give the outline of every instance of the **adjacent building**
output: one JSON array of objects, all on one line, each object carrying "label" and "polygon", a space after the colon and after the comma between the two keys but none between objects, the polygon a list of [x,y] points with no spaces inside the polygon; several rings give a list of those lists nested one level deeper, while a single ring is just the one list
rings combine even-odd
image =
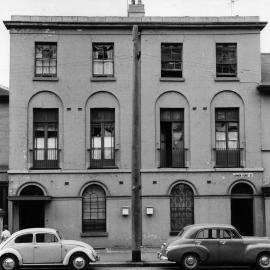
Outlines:
[{"label": "adjacent building", "polygon": [[132,31],[133,25],[138,25],[140,34],[140,53],[137,57],[140,62],[141,114],[141,135],[142,221],[143,245],[156,246],[188,224],[209,222],[234,224],[243,235],[270,235],[268,211],[267,186],[270,181],[267,167],[269,163],[269,122],[262,120],[269,117],[268,108],[269,98],[258,91],[263,84],[261,74],[260,32],[266,24],[255,17],[144,17],[144,4],[132,2],[129,7],[128,17],[78,17],[12,16],[10,21],[3,22],[10,32],[11,47],[10,72],[8,201],[9,225],[12,230],[38,226],[55,227],[71,238],[83,239],[96,247],[129,246],[131,241],[131,149],[133,62],[133,48]]}]

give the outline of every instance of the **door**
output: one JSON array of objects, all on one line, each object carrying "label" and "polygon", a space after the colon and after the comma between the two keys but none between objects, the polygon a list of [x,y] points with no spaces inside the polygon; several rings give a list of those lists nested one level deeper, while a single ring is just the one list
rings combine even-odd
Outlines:
[{"label": "door", "polygon": [[184,144],[183,127],[183,123],[179,123],[172,123],[172,167],[184,167]]},{"label": "door", "polygon": [[44,227],[44,202],[34,201],[22,201],[24,202],[20,202],[19,209],[19,225],[20,229],[39,227]]},{"label": "door", "polygon": [[232,198],[231,201],[231,221],[233,226],[239,231],[241,235],[248,236],[252,236],[253,234],[253,199],[251,198]]},{"label": "door", "polygon": [[200,245],[205,248],[207,249],[209,256],[207,259],[207,261],[205,263],[208,265],[214,265],[219,263],[219,240],[217,237],[217,230],[215,229],[202,229],[197,235],[195,241],[195,245]]},{"label": "door", "polygon": [[62,256],[61,251],[62,253],[61,247],[61,243],[55,235],[51,233],[37,233],[36,236],[36,240],[34,246],[34,259],[35,263],[61,263],[62,261]]},{"label": "door", "polygon": [[244,258],[244,250],[245,252],[244,246],[243,239],[235,233],[228,229],[220,229],[219,236],[219,255],[220,261],[222,264],[229,265],[235,265],[243,264]]},{"label": "door", "polygon": [[14,243],[13,248],[18,251],[21,256],[22,256],[23,264],[30,264],[34,263],[34,251],[33,234],[31,233],[26,233],[28,234],[19,235],[14,241]]}]

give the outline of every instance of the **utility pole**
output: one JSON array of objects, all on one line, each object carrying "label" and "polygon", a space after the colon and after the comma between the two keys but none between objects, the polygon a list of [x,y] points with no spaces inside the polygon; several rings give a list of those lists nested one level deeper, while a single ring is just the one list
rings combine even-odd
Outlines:
[{"label": "utility pole", "polygon": [[141,175],[140,171],[141,167],[141,128],[140,109],[141,99],[140,86],[141,88],[140,79],[140,35],[138,31],[138,25],[134,25],[132,30],[133,48],[133,81],[132,112],[133,110],[132,119],[132,170],[131,174],[132,182],[131,188],[132,198],[132,251],[132,262],[140,262],[141,260],[142,231],[142,217],[141,194]]}]

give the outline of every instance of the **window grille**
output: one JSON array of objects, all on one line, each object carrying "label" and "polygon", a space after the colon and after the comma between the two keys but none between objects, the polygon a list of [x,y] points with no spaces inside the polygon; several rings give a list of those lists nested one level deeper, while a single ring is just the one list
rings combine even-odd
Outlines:
[{"label": "window grille", "polygon": [[100,232],[106,232],[106,196],[105,192],[101,186],[97,185],[89,185],[83,193],[82,207],[83,211],[82,216],[83,216],[82,225],[82,231],[85,232],[99,231]]},{"label": "window grille", "polygon": [[192,190],[188,185],[184,184],[180,183],[182,184],[177,184],[172,190],[170,196],[171,194],[170,201],[170,207],[171,227],[171,231],[180,231],[184,226],[189,225],[194,223],[194,194]]}]

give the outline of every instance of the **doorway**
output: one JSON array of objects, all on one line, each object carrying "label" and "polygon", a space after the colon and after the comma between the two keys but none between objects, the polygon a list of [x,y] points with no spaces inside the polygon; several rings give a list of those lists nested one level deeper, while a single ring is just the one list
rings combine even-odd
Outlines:
[{"label": "doorway", "polygon": [[44,227],[45,222],[44,217],[44,202],[34,201],[22,201],[24,202],[20,202],[19,209],[19,227],[21,231],[21,229],[39,227]]},{"label": "doorway", "polygon": [[41,200],[44,198],[44,194],[43,190],[39,187],[35,185],[29,185],[22,189],[23,190],[19,193],[22,199],[19,203],[19,228],[21,229],[37,227],[44,227],[45,223],[45,204],[44,200]]},{"label": "doorway", "polygon": [[232,189],[231,194],[232,195],[231,200],[231,224],[236,227],[236,228],[241,234],[242,235],[247,236],[251,236],[254,234],[253,217],[253,190],[251,186],[245,183],[240,183],[235,185]]}]

